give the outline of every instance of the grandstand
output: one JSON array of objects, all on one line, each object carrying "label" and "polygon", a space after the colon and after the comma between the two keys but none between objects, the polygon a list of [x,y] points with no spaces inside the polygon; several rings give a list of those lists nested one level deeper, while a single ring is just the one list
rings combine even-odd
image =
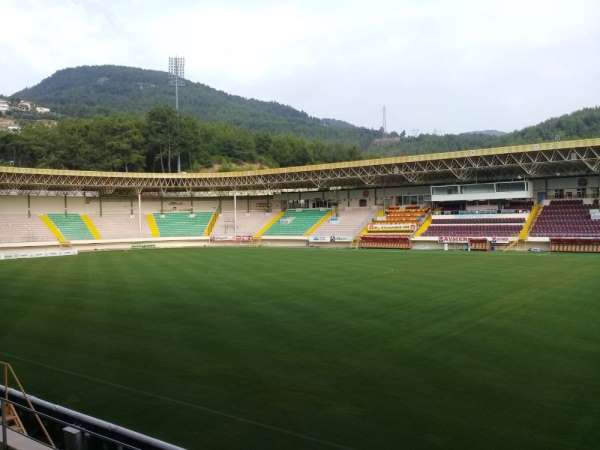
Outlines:
[{"label": "grandstand", "polygon": [[[489,149],[427,154],[301,167],[225,173],[185,174],[112,173],[0,167],[0,244],[6,248],[32,247],[46,249],[59,244],[88,249],[102,247],[126,248],[127,244],[178,245],[214,245],[241,239],[266,244],[309,245],[323,243],[347,246],[353,241],[364,242],[363,247],[381,246],[396,248],[443,248],[446,243],[463,243],[471,239],[486,239],[498,246],[509,246],[515,249],[541,248],[550,250],[552,238],[595,238],[598,234],[598,215],[599,180],[594,162],[600,160],[600,138]],[[401,244],[389,240],[401,237]],[[517,241],[523,245],[515,247],[510,244]]]}]

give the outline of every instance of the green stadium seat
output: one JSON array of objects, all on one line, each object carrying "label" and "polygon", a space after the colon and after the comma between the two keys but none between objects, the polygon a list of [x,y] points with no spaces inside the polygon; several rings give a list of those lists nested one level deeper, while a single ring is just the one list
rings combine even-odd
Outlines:
[{"label": "green stadium seat", "polygon": [[163,214],[157,213],[153,214],[155,220],[161,237],[178,237],[201,236],[203,235],[208,225],[213,214],[212,212],[196,212],[192,214],[187,212],[172,212]]},{"label": "green stadium seat", "polygon": [[274,224],[265,232],[264,236],[302,236],[314,225],[329,212],[329,209],[291,209],[286,211],[286,212],[279,221]]},{"label": "green stadium seat", "polygon": [[67,240],[93,240],[94,238],[89,229],[79,214],[71,213],[66,214],[62,213],[49,213],[48,216]]}]

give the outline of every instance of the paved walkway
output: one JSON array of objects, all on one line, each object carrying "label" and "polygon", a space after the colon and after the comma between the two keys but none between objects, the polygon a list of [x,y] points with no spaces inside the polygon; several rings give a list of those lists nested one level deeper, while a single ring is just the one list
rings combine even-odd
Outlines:
[{"label": "paved walkway", "polygon": [[[50,448],[30,438],[17,433],[10,429],[7,429],[7,441],[10,449],[15,450],[47,450]],[[2,443],[2,434],[0,430],[0,443]]]}]

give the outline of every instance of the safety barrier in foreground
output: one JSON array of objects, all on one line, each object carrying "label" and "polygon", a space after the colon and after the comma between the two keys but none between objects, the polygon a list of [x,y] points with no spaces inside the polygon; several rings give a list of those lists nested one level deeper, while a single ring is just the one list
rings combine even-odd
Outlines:
[{"label": "safety barrier in foreground", "polygon": [[[57,449],[80,450],[98,449],[109,450],[184,450],[184,449],[110,423],[48,402],[25,393],[22,385],[11,365],[0,360],[0,370],[2,374],[2,384],[0,384],[0,402],[1,418],[0,449],[30,450]],[[17,388],[9,387],[12,380]]]}]

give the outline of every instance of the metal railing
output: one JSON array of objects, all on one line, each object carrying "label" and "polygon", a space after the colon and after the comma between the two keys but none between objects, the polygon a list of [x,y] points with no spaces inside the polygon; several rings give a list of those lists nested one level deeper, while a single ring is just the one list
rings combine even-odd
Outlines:
[{"label": "metal railing", "polygon": [[[28,416],[35,416],[46,423],[47,428],[54,429],[62,431],[62,436],[55,434],[55,439],[59,446],[50,446],[46,443],[29,434],[25,434],[15,430],[11,431],[34,441],[49,448],[70,448],[85,449],[94,448],[126,450],[145,450],[140,447],[135,446],[96,432],[77,424],[57,418],[29,407],[3,397],[0,401],[2,409],[2,450],[8,450],[8,437],[6,421],[6,411],[9,404],[25,417]],[[66,441],[69,440],[65,432],[65,428],[69,430],[69,435],[73,439],[68,445]]]},{"label": "metal railing", "polygon": [[[0,360],[0,366],[2,373],[2,384],[4,388],[4,392],[2,406],[2,427],[3,445],[6,446],[6,441],[7,413],[7,409],[11,403],[9,400],[9,382],[11,379],[15,383],[23,397],[28,407],[32,410],[34,419],[40,430],[46,442],[51,448],[55,448],[54,443],[43,423],[32,404],[30,399],[26,393],[20,380],[16,374],[13,368],[9,363]],[[15,412],[17,419],[19,415]]]},{"label": "metal railing", "polygon": [[[2,440],[0,450],[8,450],[11,439],[28,439],[46,448],[52,449],[97,450],[184,450],[182,448],[90,416],[48,402],[27,394],[10,363],[0,361],[0,404],[1,420],[0,424]],[[14,382],[16,389],[10,386],[10,381]]]}]

